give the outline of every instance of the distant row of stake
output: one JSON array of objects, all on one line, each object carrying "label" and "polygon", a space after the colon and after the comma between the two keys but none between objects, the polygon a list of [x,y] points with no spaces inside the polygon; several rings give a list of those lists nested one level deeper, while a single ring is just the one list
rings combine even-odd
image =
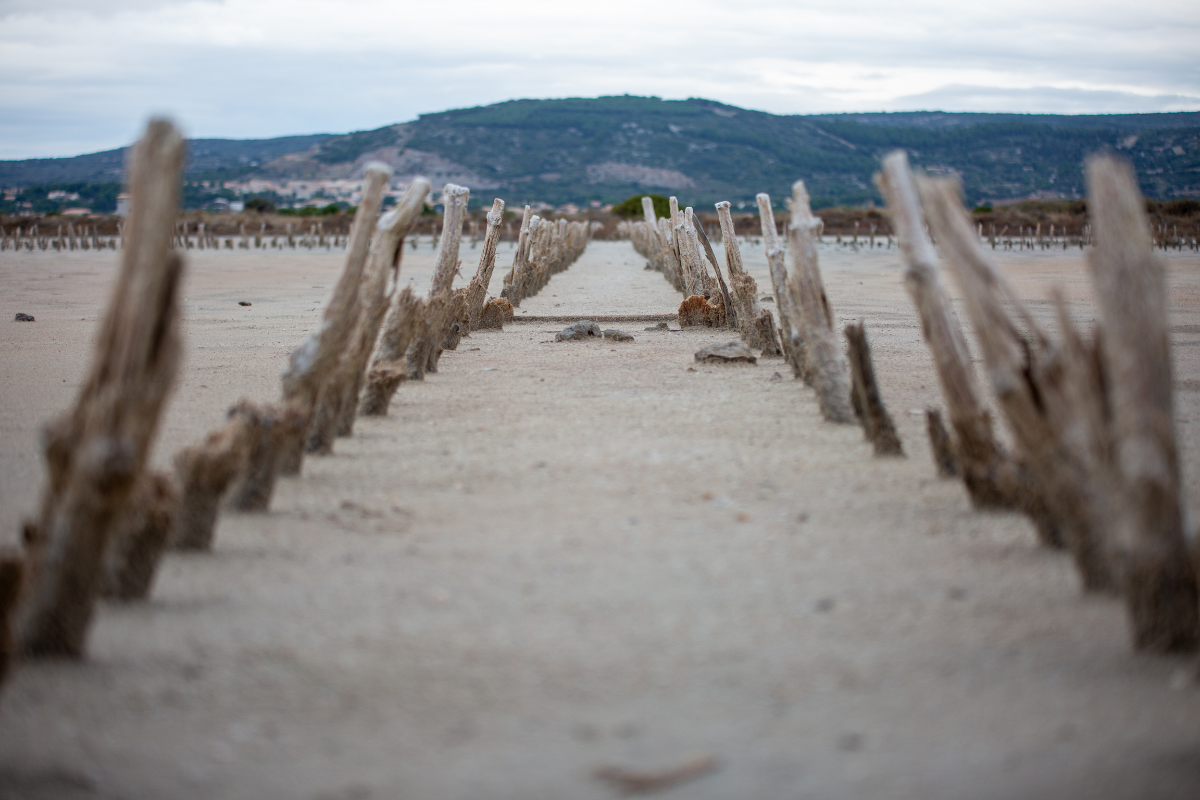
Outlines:
[{"label": "distant row of stake", "polygon": [[[505,297],[488,298],[505,204],[496,198],[489,213],[478,268],[468,287],[453,289],[469,191],[449,183],[442,192],[445,220],[429,296],[421,299],[398,281],[404,238],[418,222],[430,182],[416,178],[397,207],[380,217],[381,200],[392,170],[377,162],[366,167],[364,195],[347,241],[345,265],[318,328],[293,351],[283,375],[280,402],[262,405],[243,400],[228,411],[228,423],[175,455],[172,475],[149,471],[146,462],[164,405],[175,379],[181,354],[179,292],[183,269],[177,216],[185,141],[170,122],[155,119],[134,150],[130,168],[132,202],[121,269],[98,338],[90,372],[72,409],[45,429],[47,479],[39,518],[25,522],[25,552],[0,553],[0,680],[16,657],[82,657],[97,596],[138,599],[146,596],[165,548],[209,549],[221,504],[242,512],[267,509],[278,476],[299,474],[304,455],[330,453],[336,437],[351,435],[357,415],[383,415],[400,384],[436,371],[440,355],[473,330],[497,328],[512,319],[513,305]],[[512,268],[505,280],[505,292],[519,302],[580,256],[591,234],[587,223],[542,222],[526,208]]]}]

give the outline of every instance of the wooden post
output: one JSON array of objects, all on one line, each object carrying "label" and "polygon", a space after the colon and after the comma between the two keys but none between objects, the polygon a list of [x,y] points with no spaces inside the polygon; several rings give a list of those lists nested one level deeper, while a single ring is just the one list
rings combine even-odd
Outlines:
[{"label": "wooden post", "polygon": [[318,402],[306,447],[308,453],[327,454],[331,452],[335,436],[347,436],[352,433],[364,372],[388,307],[387,287],[389,278],[398,279],[403,238],[419,219],[430,184],[426,179],[418,178],[413,181],[401,202],[391,211],[380,219],[377,225],[361,280],[353,330]]},{"label": "wooden post", "polygon": [[452,301],[452,285],[460,264],[458,256],[462,232],[462,227],[469,196],[469,189],[452,184],[445,184],[442,197],[444,208],[442,235],[437,253],[429,297],[431,301],[439,297],[442,302],[435,304],[431,302],[427,309],[428,320],[425,329],[413,345],[415,358],[424,359],[424,371],[435,373],[447,330],[461,312],[460,305]]},{"label": "wooden post", "polygon": [[18,640],[22,651],[33,656],[81,657],[101,578],[103,555],[114,523],[128,510],[131,493],[141,477],[165,402],[174,383],[180,355],[178,290],[184,263],[170,245],[179,204],[185,140],[166,120],[152,120],[132,155],[130,173],[132,204],[128,220],[129,239],[115,289],[97,338],[94,359],[73,409],[46,428],[44,439],[49,477],[38,522],[28,522],[30,575],[28,590],[17,615]]},{"label": "wooden post", "polygon": [[[248,417],[231,409],[231,419],[225,426],[208,434],[203,443],[182,448],[173,459],[179,493],[169,545],[182,550],[211,550],[218,510],[221,498],[237,476],[246,472],[254,437]],[[250,405],[243,401],[243,407]]]},{"label": "wooden post", "polygon": [[229,491],[228,506],[235,511],[254,512],[266,511],[269,506],[278,475],[282,472],[282,461],[287,455],[285,444],[302,440],[309,423],[309,415],[291,405],[280,407],[269,405],[259,406],[242,400],[229,411],[230,419],[242,419],[248,430],[248,452],[243,470],[239,473]]},{"label": "wooden post", "polygon": [[[731,297],[734,308],[734,314],[742,340],[750,347],[767,351],[773,355],[780,351],[775,337],[773,320],[768,326],[762,326],[756,321],[759,314],[758,303],[758,288],[755,281],[744,268],[728,200],[715,204],[719,217],[727,271],[730,275]],[[770,331],[771,338],[765,341],[759,332],[765,328]],[[769,316],[770,311],[763,311]]]},{"label": "wooden post", "polygon": [[[770,196],[764,192],[756,196],[765,251],[776,302],[776,312],[779,316],[781,351],[792,368],[794,376],[811,381],[811,376],[807,369],[805,351],[807,344],[800,330],[801,312],[787,286],[786,253],[777,235]],[[847,403],[849,395],[847,390]]]},{"label": "wooden post", "polygon": [[516,308],[523,298],[518,291],[517,277],[521,267],[528,244],[529,227],[532,219],[531,206],[525,205],[512,267],[509,274],[505,278],[502,296],[509,300]]},{"label": "wooden post", "polygon": [[[319,401],[351,335],[358,305],[359,287],[370,244],[376,226],[383,190],[392,172],[389,166],[376,162],[367,166],[362,201],[357,210],[352,228],[345,266],[323,315],[321,326],[292,352],[282,379],[284,402],[306,418],[306,424],[310,425]],[[302,466],[305,438],[303,434],[296,437],[286,436],[282,443],[283,450],[278,464],[283,475],[298,474]]]},{"label": "wooden post", "polygon": [[147,597],[161,556],[166,548],[168,538],[171,534],[176,497],[176,493],[169,477],[165,473],[147,472],[140,477],[132,493],[129,506],[114,526],[104,555],[101,595],[121,600],[141,600]]},{"label": "wooden post", "polygon": [[700,243],[708,260],[712,263],[719,285],[727,322],[732,327],[737,327],[737,319],[731,296],[721,271],[711,244],[701,225],[697,224],[695,228]]},{"label": "wooden post", "polygon": [[[1102,398],[1074,387],[1083,380],[1072,372],[1086,365],[1076,359],[1055,353],[1048,339],[974,237],[955,182],[919,178],[918,185],[929,223],[959,283],[987,364],[993,388],[1053,522],[1072,554],[1087,591],[1107,591],[1115,587],[1108,555],[1108,521],[1112,515],[1102,454],[1106,448],[1088,421],[1103,416]],[[1080,404],[1080,400],[1098,403],[1094,411]],[[1007,308],[1013,308],[1020,319],[1011,320]]]},{"label": "wooden post", "polygon": [[503,220],[504,203],[502,199],[496,198],[486,218],[487,225],[480,260],[476,274],[468,288],[467,307],[471,329],[477,329],[494,268],[500,232],[500,225]]},{"label": "wooden post", "polygon": [[876,456],[904,456],[903,449],[893,422],[881,398],[875,376],[864,325],[861,321],[857,324],[849,324],[845,327],[852,375],[852,385],[865,436],[874,446]]},{"label": "wooden post", "polygon": [[367,375],[366,384],[359,408],[359,414],[365,416],[379,416],[386,415],[389,403],[397,388],[409,375],[410,367],[406,357],[412,343],[423,326],[426,315],[425,302],[415,296],[411,288],[407,287],[396,295],[380,338],[378,352]]},{"label": "wooden post", "polygon": [[1113,539],[1137,648],[1163,652],[1195,650],[1198,642],[1198,609],[1196,573],[1185,544],[1181,479],[1174,424],[1171,357],[1165,268],[1153,248],[1143,200],[1131,167],[1113,156],[1094,156],[1087,162],[1088,206],[1095,232],[1095,246],[1088,261],[1097,290],[1103,329],[1100,349],[1108,380],[1116,474],[1122,486]]},{"label": "wooden post", "polygon": [[939,410],[935,408],[926,408],[927,430],[931,445],[932,454],[940,477],[947,478],[959,477],[960,473],[958,458],[952,437],[945,427]]},{"label": "wooden post", "polygon": [[[907,266],[903,279],[921,320],[923,336],[930,349],[946,403],[951,427],[954,431],[960,472],[973,504],[980,508],[1023,508],[1022,479],[1018,466],[1002,449],[995,436],[990,415],[982,402],[965,337],[953,313],[939,274],[938,257],[924,225],[916,184],[904,152],[898,150],[885,158],[877,182],[886,200],[891,223]],[[1052,545],[1058,536],[1051,526],[1039,524],[1039,534],[1045,543]]]},{"label": "wooden post", "polygon": [[833,315],[828,303],[819,268],[816,235],[823,224],[811,214],[808,195],[801,180],[793,184],[791,219],[788,229],[792,270],[785,289],[791,300],[789,315],[798,307],[800,316],[792,321],[793,328],[803,339],[804,353],[824,419],[835,423],[852,424],[855,420],[851,400],[851,382],[843,354],[839,347],[833,325]]}]

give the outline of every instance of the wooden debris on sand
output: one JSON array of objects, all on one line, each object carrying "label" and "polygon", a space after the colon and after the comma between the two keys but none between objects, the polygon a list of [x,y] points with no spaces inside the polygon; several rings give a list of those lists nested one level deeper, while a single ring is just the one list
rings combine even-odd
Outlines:
[{"label": "wooden debris on sand", "polygon": [[166,120],[153,120],[132,154],[130,173],[132,204],[126,228],[127,240],[118,279],[98,335],[92,364],[72,410],[45,429],[45,455],[49,474],[38,521],[28,523],[28,583],[18,609],[17,638],[20,650],[31,656],[81,657],[103,575],[103,559],[114,526],[129,512],[131,497],[142,476],[159,420],[177,373],[180,351],[178,290],[183,268],[182,258],[170,250],[179,204],[185,140]]},{"label": "wooden debris on sand", "polygon": [[699,777],[716,770],[719,765],[717,759],[710,754],[700,754],[672,767],[655,770],[639,770],[613,766],[600,767],[592,773],[595,777],[611,784],[623,793],[629,795],[661,791]]}]

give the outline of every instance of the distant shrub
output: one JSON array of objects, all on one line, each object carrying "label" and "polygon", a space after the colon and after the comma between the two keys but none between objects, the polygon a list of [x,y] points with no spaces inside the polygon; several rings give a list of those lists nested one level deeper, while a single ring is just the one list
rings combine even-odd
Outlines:
[{"label": "distant shrub", "polygon": [[973,214],[985,214],[992,213],[994,210],[991,204],[989,203],[987,204],[983,204],[975,207],[972,211]]},{"label": "distant shrub", "polygon": [[275,208],[274,203],[267,199],[262,197],[251,197],[245,201],[244,208],[247,211],[251,211],[264,214],[274,212]]},{"label": "distant shrub", "polygon": [[665,196],[654,194],[638,194],[628,198],[620,203],[613,206],[612,213],[626,219],[643,216],[642,197],[651,197],[656,217],[669,217],[670,213],[669,199]]},{"label": "distant shrub", "polygon": [[341,213],[341,207],[335,203],[331,203],[319,209],[319,214],[323,216],[331,216]]},{"label": "distant shrub", "polygon": [[1189,217],[1200,213],[1200,200],[1192,198],[1178,198],[1162,203],[1162,209],[1163,213],[1173,216],[1184,217]]}]

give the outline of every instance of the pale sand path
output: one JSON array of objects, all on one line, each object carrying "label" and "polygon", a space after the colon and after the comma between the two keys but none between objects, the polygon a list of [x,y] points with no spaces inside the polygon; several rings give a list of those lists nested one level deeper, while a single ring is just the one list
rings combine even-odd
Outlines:
[{"label": "pale sand path", "polygon": [[[1200,689],[1172,690],[1170,677],[1189,661],[1133,656],[1118,602],[1081,596],[1067,557],[1038,548],[1022,518],[971,512],[960,485],[935,479],[918,410],[939,396],[893,252],[824,254],[830,301],[843,319],[866,317],[885,398],[896,417],[909,459],[874,460],[858,429],[821,423],[813,396],[775,361],[740,367],[693,366],[693,351],[729,333],[633,331],[636,343],[550,343],[555,325],[521,324],[470,336],[424,383],[402,386],[388,418],[360,421],[355,435],[281,485],[270,515],[223,517],[213,555],[168,555],[149,604],[101,608],[86,663],[25,665],[0,695],[0,795],[13,797],[294,798],[611,798],[615,793],[588,775],[597,765],[668,766],[700,751],[719,757],[721,769],[663,797],[824,798],[1196,797],[1200,781]],[[314,323],[342,264],[339,254],[192,253],[186,291],[187,365],[164,425],[156,461],[215,426],[237,396],[273,400],[286,354]],[[73,399],[112,272],[112,254],[1,255],[6,318],[2,322],[0,528],[8,538],[35,504],[41,473],[36,441],[38,425]],[[668,312],[681,299],[623,243],[600,243],[519,310],[532,314]],[[1197,500],[1200,261],[1172,257],[1180,414],[1191,501]],[[1023,292],[1041,302],[1049,278],[1066,282],[1081,321],[1091,313],[1079,253],[1003,257]],[[427,289],[431,250],[406,252],[402,275]],[[760,247],[746,252],[764,295],[769,293]],[[16,310],[36,314],[35,324],[9,323]],[[493,292],[512,257],[503,245]],[[478,251],[463,250],[468,277]]]}]

